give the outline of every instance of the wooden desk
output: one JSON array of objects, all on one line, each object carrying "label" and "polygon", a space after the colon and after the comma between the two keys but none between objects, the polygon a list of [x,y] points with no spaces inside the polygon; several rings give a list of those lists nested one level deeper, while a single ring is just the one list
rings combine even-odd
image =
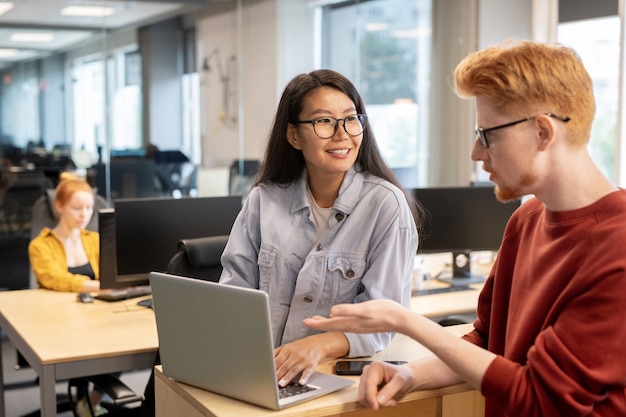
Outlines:
[{"label": "wooden desk", "polygon": [[[153,365],[158,346],[158,341],[153,310],[137,306],[137,299],[111,303],[97,300],[93,303],[83,304],[76,301],[76,294],[36,289],[0,292],[0,326],[39,376],[42,417],[56,416],[55,381],[81,376],[149,368]],[[5,417],[3,378],[0,371],[0,417]]]},{"label": "wooden desk", "polygon": [[[365,417],[382,415],[399,417],[403,416],[473,417],[484,416],[484,401],[481,395],[466,384],[460,384],[435,390],[418,391],[408,394],[396,407],[388,408],[383,412],[376,412],[364,408],[356,402],[358,390],[358,377],[350,377],[357,381],[355,385],[325,396],[279,411],[272,411],[215,394],[195,387],[174,381],[163,374],[161,367],[155,368],[156,417],[169,417],[175,415],[183,415],[187,417],[226,417],[241,416],[252,417],[275,416],[279,417],[322,416]],[[406,336],[398,335],[387,349],[376,354],[374,358],[382,360],[412,360],[432,354],[422,346]],[[456,334],[462,335],[470,329],[472,325],[461,325],[447,328]],[[328,361],[319,365],[320,372],[331,373],[335,361]]]},{"label": "wooden desk", "polygon": [[[465,291],[447,292],[435,294],[412,296],[410,305],[411,309],[427,317],[431,318],[458,314],[475,313],[481,288],[483,284],[470,285],[475,289]],[[439,284],[445,286],[447,284]]]},{"label": "wooden desk", "polygon": [[[73,377],[152,367],[158,343],[153,311],[136,305],[139,299],[110,303],[96,300],[93,304],[83,304],[76,302],[76,294],[42,290],[0,291],[0,326],[38,375],[40,379],[40,394],[43,417],[56,415],[55,382]],[[464,291],[413,297],[410,307],[428,317],[474,312],[479,291]],[[5,416],[3,375],[0,371],[0,417]],[[447,393],[468,390],[463,386],[447,388],[441,392],[447,394],[441,398],[449,398]],[[435,392],[427,392],[425,397],[432,399],[442,395]],[[398,342],[378,355],[384,358]],[[170,381],[163,376],[162,381]],[[2,365],[0,356],[0,370]]]}]

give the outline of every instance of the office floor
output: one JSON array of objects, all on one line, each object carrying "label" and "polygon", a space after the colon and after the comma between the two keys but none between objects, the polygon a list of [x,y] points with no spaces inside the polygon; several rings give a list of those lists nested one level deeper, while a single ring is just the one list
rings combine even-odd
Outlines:
[{"label": "office floor", "polygon": [[[11,388],[5,391],[5,395],[6,417],[20,417],[39,409],[39,389],[38,385],[28,385],[27,387]],[[31,369],[15,369],[16,359],[16,350],[6,336],[2,333],[2,354],[3,374],[5,386],[10,386],[16,383],[35,381],[36,373]],[[143,393],[145,386],[150,374],[148,369],[140,371],[126,372],[122,374],[121,379],[132,389],[138,393]],[[67,394],[67,382],[59,382],[57,385],[57,393]],[[57,417],[72,417],[72,412],[59,413]]]}]

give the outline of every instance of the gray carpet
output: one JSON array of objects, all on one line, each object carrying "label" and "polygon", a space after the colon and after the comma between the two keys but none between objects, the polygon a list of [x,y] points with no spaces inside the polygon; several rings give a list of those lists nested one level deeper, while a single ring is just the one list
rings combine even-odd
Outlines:
[{"label": "gray carpet", "polygon": [[[30,413],[40,408],[39,399],[39,389],[38,385],[31,384],[25,387],[11,388],[15,384],[32,382],[36,380],[36,374],[32,369],[28,368],[14,369],[17,362],[17,354],[15,349],[4,333],[0,332],[2,339],[2,356],[3,374],[5,386],[5,397],[6,417],[19,417]],[[128,386],[136,392],[143,394],[145,386],[150,375],[149,370],[144,370],[123,373],[121,378]],[[59,382],[57,385],[57,393],[67,394],[67,382]],[[66,412],[58,414],[59,417],[72,417],[72,412]]]}]

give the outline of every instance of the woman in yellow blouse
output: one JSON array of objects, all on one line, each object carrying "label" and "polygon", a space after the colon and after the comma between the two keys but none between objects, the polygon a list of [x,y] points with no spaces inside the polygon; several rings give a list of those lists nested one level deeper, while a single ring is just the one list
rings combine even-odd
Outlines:
[{"label": "woman in yellow blouse", "polygon": [[84,181],[71,177],[62,177],[61,181],[57,187],[55,196],[54,205],[60,216],[58,224],[52,229],[46,227],[40,233],[29,245],[29,253],[30,263],[38,282],[40,288],[62,291],[85,292],[98,291],[100,287],[99,280],[99,233],[84,229],[93,215],[94,199],[93,191],[89,184]]},{"label": "woman in yellow blouse", "polygon": [[[65,174],[56,189],[54,206],[60,216],[58,224],[52,229],[46,227],[29,244],[29,259],[40,288],[60,291],[77,292],[88,292],[99,291],[99,233],[84,229],[93,215],[94,195],[91,186],[86,182]],[[99,416],[108,412],[100,404],[103,394],[100,390],[94,388],[89,395],[95,416]],[[92,415],[86,401],[86,397],[77,402],[76,412],[80,417]]]}]

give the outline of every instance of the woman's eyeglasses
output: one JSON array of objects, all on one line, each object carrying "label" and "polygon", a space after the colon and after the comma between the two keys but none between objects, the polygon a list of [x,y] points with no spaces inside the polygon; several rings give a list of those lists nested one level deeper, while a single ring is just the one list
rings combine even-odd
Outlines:
[{"label": "woman's eyeglasses", "polygon": [[364,130],[364,124],[368,116],[361,114],[355,114],[342,119],[338,119],[327,116],[309,120],[299,120],[293,123],[295,124],[310,123],[313,127],[314,131],[319,138],[328,139],[334,136],[337,132],[339,124],[341,121],[345,131],[351,136],[359,136]]}]

